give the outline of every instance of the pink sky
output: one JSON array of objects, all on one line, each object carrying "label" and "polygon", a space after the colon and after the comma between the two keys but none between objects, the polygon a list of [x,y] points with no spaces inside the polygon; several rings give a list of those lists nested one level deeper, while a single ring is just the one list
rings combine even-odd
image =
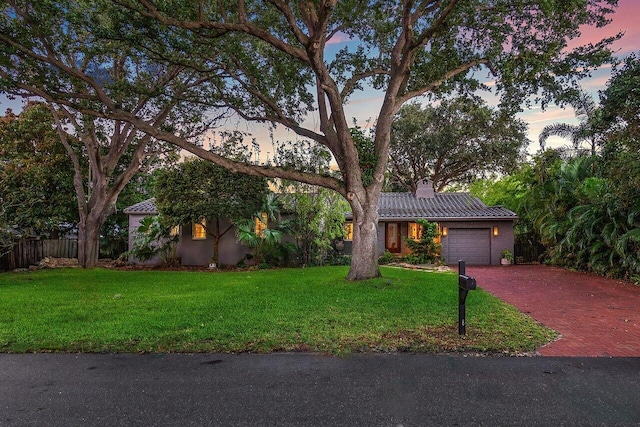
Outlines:
[{"label": "pink sky", "polygon": [[[621,31],[625,33],[622,39],[616,42],[613,47],[616,55],[623,57],[634,51],[640,50],[640,0],[619,0],[619,5],[615,13],[612,17],[612,23],[604,28],[585,27],[583,33],[579,39],[571,43],[570,47],[597,41]],[[533,141],[528,150],[532,153],[538,150],[537,138],[540,131],[544,126],[556,122],[576,123],[572,109],[561,109],[553,106],[542,112],[538,106],[519,114],[521,118],[529,123],[529,138]],[[349,119],[356,118],[360,125],[364,126],[369,119],[375,120],[380,105],[382,101],[381,94],[371,91],[366,91],[353,99],[346,107],[346,114]],[[227,126],[240,128],[241,130],[251,132],[256,139],[262,143],[262,158],[272,149],[267,128],[261,125],[241,124],[228,123]],[[583,81],[583,87],[593,93],[597,101],[597,90],[604,89],[607,81],[610,77],[610,67],[604,67],[594,73],[592,78]],[[5,109],[11,108],[18,112],[21,108],[21,100],[10,101],[0,95],[0,114],[4,114]],[[296,139],[295,134],[280,127],[274,134],[276,139],[285,140]],[[557,138],[550,138],[547,145],[551,147],[566,145],[567,141]],[[348,41],[338,33],[330,44],[337,44]],[[318,125],[311,116],[304,124],[316,129]]]},{"label": "pink sky", "polygon": [[[619,4],[610,24],[603,28],[585,27],[580,38],[570,43],[570,48],[589,43],[595,43],[606,37],[610,37],[621,31],[625,33],[622,38],[614,43],[612,47],[616,56],[623,57],[634,51],[640,50],[640,28],[639,24],[640,16],[640,0],[619,0]],[[529,149],[532,154],[539,149],[538,136],[544,126],[558,122],[577,124],[572,108],[564,108],[552,107],[543,112],[538,106],[519,114],[521,118],[529,123],[529,138],[533,141]],[[610,77],[611,66],[606,66],[596,71],[591,78],[582,81],[582,87],[593,94],[596,101],[598,100],[598,91],[605,89],[606,84]],[[568,140],[552,136],[547,143],[547,147],[556,147],[568,145]]]},{"label": "pink sky", "polygon": [[[581,44],[585,44],[590,42],[594,43],[605,37],[612,36],[621,31],[625,33],[622,39],[615,43],[613,47],[617,52],[618,55],[625,55],[640,49],[640,28],[639,24],[640,16],[640,2],[637,0],[619,0],[618,7],[615,13],[612,17],[612,22],[604,28],[585,27],[582,36],[577,40]],[[575,43],[570,46],[575,46]]]}]

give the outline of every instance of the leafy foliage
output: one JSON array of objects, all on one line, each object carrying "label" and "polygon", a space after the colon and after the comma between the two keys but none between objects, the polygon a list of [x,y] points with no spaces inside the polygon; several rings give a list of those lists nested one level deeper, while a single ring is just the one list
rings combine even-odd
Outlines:
[{"label": "leafy foliage", "polygon": [[423,108],[418,104],[410,104],[403,106],[395,116],[391,131],[390,165],[392,185],[404,191],[416,192],[416,181],[422,178],[428,178],[433,181],[435,190],[439,191],[451,184],[466,184],[487,174],[497,172],[505,174],[512,172],[523,159],[528,142],[525,123],[508,114],[490,108],[481,98],[468,96],[443,101],[436,107],[427,106]]},{"label": "leafy foliage", "polygon": [[[483,183],[482,191],[478,191],[479,184],[472,186],[472,191],[484,200],[501,201],[520,216],[515,229],[517,242],[542,243],[546,248],[546,262],[583,270],[593,271],[599,274],[627,279],[637,277],[640,270],[640,241],[638,241],[640,225],[640,198],[621,192],[615,181],[598,171],[593,165],[604,160],[593,156],[564,159],[552,150],[547,150],[536,157],[534,166],[524,167],[522,173],[498,180],[495,184]],[[508,193],[509,189],[514,189],[514,193]],[[495,194],[502,195],[492,199]]]},{"label": "leafy foliage", "polygon": [[[202,159],[192,158],[161,172],[157,179],[155,191],[156,205],[159,211],[167,221],[175,225],[184,225],[192,223],[204,223],[206,230],[214,239],[214,263],[219,261],[219,239],[232,229],[234,223],[252,217],[259,210],[268,191],[268,187],[265,179],[234,172]],[[222,219],[231,220],[231,224],[221,227]]]},{"label": "leafy foliage", "polygon": [[177,247],[179,236],[171,234],[173,226],[160,215],[152,215],[142,219],[134,237],[133,246],[129,253],[136,259],[144,262],[159,257],[163,265],[171,265],[178,264],[177,253]]},{"label": "leafy foliage", "polygon": [[[307,266],[322,265],[326,262],[333,262],[337,259],[333,249],[336,241],[343,238],[344,231],[345,213],[349,211],[349,205],[337,192],[321,187],[290,181],[280,181],[280,198],[284,211],[291,215],[289,226],[290,234],[295,238],[298,262]],[[276,148],[273,160],[276,165],[285,168],[294,167],[299,170],[303,170],[330,175],[331,171],[330,165],[331,155],[324,147],[310,141],[298,141],[280,145]]]},{"label": "leafy foliage", "polygon": [[[254,263],[260,268],[267,268],[273,266],[288,265],[290,260],[290,253],[294,251],[296,247],[283,241],[283,236],[290,232],[289,221],[280,219],[280,205],[278,195],[270,193],[263,199],[263,203],[259,211],[255,212],[252,218],[239,221],[236,224],[236,234],[240,243],[254,249]],[[261,230],[256,230],[256,220],[262,224]]]},{"label": "leafy foliage", "polygon": [[73,184],[73,166],[59,140],[50,111],[44,105],[37,103],[29,103],[20,115],[16,116],[10,111],[0,119],[0,201],[7,226],[25,235],[33,235],[57,238],[58,235],[76,227],[78,222],[78,215]]},{"label": "leafy foliage", "polygon": [[409,238],[405,238],[406,245],[411,250],[411,254],[407,257],[408,261],[414,264],[436,263],[440,260],[441,252],[441,244],[435,241],[439,236],[438,225],[437,223],[428,221],[423,219],[417,219],[416,222],[421,228],[421,234],[419,240],[414,240]]},{"label": "leafy foliage", "polygon": [[375,168],[378,162],[378,156],[375,151],[375,144],[371,137],[367,136],[362,128],[354,127],[350,129],[350,133],[358,153],[359,165],[362,172],[361,178],[363,185],[368,186],[372,184],[374,180],[374,176]]}]

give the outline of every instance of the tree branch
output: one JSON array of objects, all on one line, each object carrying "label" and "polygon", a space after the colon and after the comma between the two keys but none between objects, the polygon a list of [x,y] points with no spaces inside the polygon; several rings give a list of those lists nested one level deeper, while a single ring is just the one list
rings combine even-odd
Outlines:
[{"label": "tree branch", "polygon": [[268,31],[255,25],[248,21],[243,17],[239,23],[217,22],[203,22],[183,21],[167,17],[154,6],[153,2],[146,0],[138,0],[138,3],[143,6],[143,9],[137,8],[133,6],[126,0],[114,0],[116,3],[147,17],[155,19],[165,25],[178,28],[193,30],[203,29],[229,32],[230,31],[244,33],[254,36],[267,43],[279,50],[305,63],[309,63],[308,55],[304,49],[294,47],[276,37]]},{"label": "tree branch", "polygon": [[[413,49],[424,45],[438,30],[444,23],[446,19],[456,7],[458,0],[451,0],[450,2],[440,14],[439,18],[427,29],[418,36],[415,41],[411,44],[410,49],[413,50]],[[412,17],[412,21],[415,22],[423,15],[416,15]],[[440,4],[441,6],[441,2],[436,2]]]},{"label": "tree branch", "polygon": [[380,75],[390,75],[390,72],[388,70],[380,69],[374,69],[366,72],[360,73],[353,76],[345,82],[345,84],[340,94],[343,99],[345,98],[350,94],[354,87],[359,81],[369,77]]},{"label": "tree branch", "polygon": [[401,106],[409,100],[434,90],[451,78],[472,68],[483,64],[487,65],[490,64],[490,60],[482,58],[484,59],[479,59],[463,64],[456,68],[444,74],[442,78],[433,82],[428,85],[416,90],[407,93],[397,99],[397,105]]}]

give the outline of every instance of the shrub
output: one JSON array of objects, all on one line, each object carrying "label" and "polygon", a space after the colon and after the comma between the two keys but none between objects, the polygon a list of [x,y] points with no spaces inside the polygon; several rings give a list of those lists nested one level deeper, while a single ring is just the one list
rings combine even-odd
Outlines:
[{"label": "shrub", "polygon": [[441,255],[440,257],[441,245],[434,240],[439,236],[438,227],[437,223],[428,221],[423,219],[418,219],[416,222],[421,226],[422,232],[419,240],[416,240],[405,238],[406,245],[411,249],[412,253],[407,256],[407,262],[414,264],[436,263],[440,261]]},{"label": "shrub", "polygon": [[397,261],[398,259],[397,257],[387,250],[386,249],[383,255],[379,257],[378,262],[379,265],[384,265]]}]

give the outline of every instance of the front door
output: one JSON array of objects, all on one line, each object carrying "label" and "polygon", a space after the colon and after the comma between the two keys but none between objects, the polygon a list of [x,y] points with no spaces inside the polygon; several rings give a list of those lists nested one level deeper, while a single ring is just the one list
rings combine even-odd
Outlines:
[{"label": "front door", "polygon": [[392,253],[400,253],[401,251],[400,227],[399,223],[385,223],[385,249]]}]

